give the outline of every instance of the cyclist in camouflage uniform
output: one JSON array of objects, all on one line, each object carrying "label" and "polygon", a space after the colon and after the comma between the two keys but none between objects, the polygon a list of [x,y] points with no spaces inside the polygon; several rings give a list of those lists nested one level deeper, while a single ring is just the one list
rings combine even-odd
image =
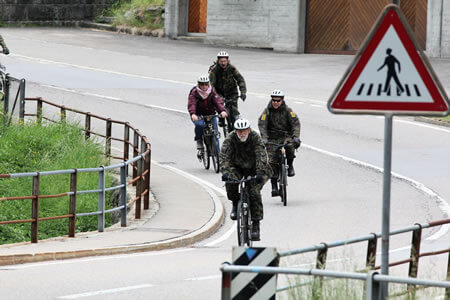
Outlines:
[{"label": "cyclist in camouflage uniform", "polygon": [[3,51],[4,54],[7,55],[10,53],[8,47],[7,47],[5,42],[4,41],[3,37],[0,34],[0,46],[2,47]]},{"label": "cyclist in camouflage uniform", "polygon": [[[268,161],[266,149],[259,134],[251,129],[249,121],[245,119],[239,119],[234,123],[235,131],[228,135],[223,144],[220,154],[220,163],[223,181],[231,180],[239,180],[244,177],[251,176],[256,176],[256,181],[249,181],[249,196],[251,205],[252,229],[252,240],[260,240],[259,222],[263,219],[263,206],[261,196],[261,190],[264,185],[272,174]],[[237,183],[225,183],[228,199],[232,201],[233,206],[230,216],[231,220],[236,220],[237,216],[237,204],[240,197]]]},{"label": "cyclist in camouflage uniform", "polygon": [[[243,102],[246,100],[246,91],[247,93],[245,80],[236,67],[231,64],[229,58],[229,54],[224,51],[220,51],[217,56],[217,61],[211,68],[209,72],[210,81],[211,85],[224,101],[232,101],[232,111],[228,112],[230,115],[233,122],[239,118],[238,101],[239,94],[238,91],[239,86],[240,96]],[[233,130],[229,127],[229,131]]]},{"label": "cyclist in camouflage uniform", "polygon": [[[265,142],[280,144],[291,142],[291,144],[285,146],[286,155],[288,167],[288,176],[290,177],[295,176],[295,171],[293,166],[293,162],[295,157],[295,151],[300,145],[300,131],[301,127],[300,122],[297,116],[290,107],[287,106],[284,100],[284,92],[278,90],[274,90],[271,95],[271,100],[259,118],[258,125],[262,139]],[[277,151],[277,146],[269,144],[267,144],[267,150],[271,167],[273,171],[273,175],[271,179],[272,189],[272,196],[278,196],[279,193],[277,185],[279,157]]]}]

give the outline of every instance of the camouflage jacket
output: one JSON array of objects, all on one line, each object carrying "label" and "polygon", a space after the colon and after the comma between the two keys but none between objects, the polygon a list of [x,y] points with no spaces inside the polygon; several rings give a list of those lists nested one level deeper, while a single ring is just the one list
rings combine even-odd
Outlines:
[{"label": "camouflage jacket", "polygon": [[0,34],[0,45],[2,48],[3,49],[7,48],[6,43],[5,43],[3,38]]},{"label": "camouflage jacket", "polygon": [[258,121],[258,125],[262,139],[266,141],[270,139],[273,140],[281,140],[287,138],[300,137],[300,131],[301,127],[300,122],[297,116],[290,107],[288,107],[284,101],[283,102],[278,109],[274,109],[271,102],[270,102],[261,115]]},{"label": "camouflage jacket", "polygon": [[239,86],[240,94],[245,94],[247,93],[245,80],[238,70],[234,66],[229,63],[225,69],[221,68],[217,62],[210,72],[209,75],[211,85],[222,98],[229,99],[237,99],[239,96],[237,86]]},{"label": "camouflage jacket", "polygon": [[222,174],[240,174],[244,173],[254,175],[259,174],[271,177],[272,171],[268,163],[268,157],[266,149],[258,133],[252,130],[251,130],[248,138],[246,142],[241,142],[235,131],[228,135],[223,144],[220,154],[220,167]]}]

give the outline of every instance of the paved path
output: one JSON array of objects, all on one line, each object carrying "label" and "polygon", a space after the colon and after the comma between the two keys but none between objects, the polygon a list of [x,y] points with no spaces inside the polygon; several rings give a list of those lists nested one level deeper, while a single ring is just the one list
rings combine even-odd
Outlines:
[{"label": "paved path", "polygon": [[129,223],[127,227],[113,226],[102,233],[96,232],[83,233],[77,234],[75,238],[64,237],[42,240],[34,244],[29,242],[5,245],[0,246],[0,265],[7,265],[41,261],[114,254],[167,249],[185,246],[205,238],[217,230],[223,220],[224,209],[222,203],[212,191],[180,172],[176,172],[158,164],[152,164],[151,182],[152,200],[149,210],[145,210],[140,220],[134,220],[133,210],[129,214]]}]

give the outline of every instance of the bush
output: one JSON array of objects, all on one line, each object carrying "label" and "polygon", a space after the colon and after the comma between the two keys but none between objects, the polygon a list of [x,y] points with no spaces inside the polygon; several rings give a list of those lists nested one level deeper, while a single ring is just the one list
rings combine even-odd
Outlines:
[{"label": "bush", "polygon": [[105,14],[114,17],[114,25],[118,26],[122,25],[150,29],[160,29],[164,27],[163,12],[162,8],[165,4],[165,0],[134,0],[128,1],[120,0],[113,5]]}]

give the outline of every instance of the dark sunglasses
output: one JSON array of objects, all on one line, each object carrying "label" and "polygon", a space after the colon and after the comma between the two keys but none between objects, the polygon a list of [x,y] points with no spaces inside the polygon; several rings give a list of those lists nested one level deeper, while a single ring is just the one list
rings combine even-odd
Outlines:
[{"label": "dark sunglasses", "polygon": [[281,102],[282,100],[281,99],[275,100],[277,99],[272,99],[273,102]]},{"label": "dark sunglasses", "polygon": [[209,83],[199,83],[199,85],[209,85]]}]

